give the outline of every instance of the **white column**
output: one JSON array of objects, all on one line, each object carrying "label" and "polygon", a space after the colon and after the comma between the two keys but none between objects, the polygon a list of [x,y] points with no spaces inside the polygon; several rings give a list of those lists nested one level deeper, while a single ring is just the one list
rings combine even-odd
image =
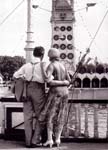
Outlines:
[{"label": "white column", "polygon": [[32,57],[32,54],[34,46],[33,34],[34,32],[32,30],[32,21],[33,23],[32,14],[32,0],[27,0],[27,37],[25,49],[26,53],[26,62],[30,62]]}]

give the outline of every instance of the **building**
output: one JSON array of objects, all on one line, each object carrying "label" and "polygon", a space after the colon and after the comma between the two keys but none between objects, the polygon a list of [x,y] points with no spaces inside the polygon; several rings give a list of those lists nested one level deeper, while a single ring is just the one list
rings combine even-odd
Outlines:
[{"label": "building", "polygon": [[74,1],[72,0],[52,0],[52,15],[51,19],[52,31],[52,41],[51,46],[56,48],[60,50],[60,58],[63,63],[69,71],[74,71],[75,69],[75,59],[74,42],[73,27],[74,19],[75,21],[73,9],[74,5]]}]

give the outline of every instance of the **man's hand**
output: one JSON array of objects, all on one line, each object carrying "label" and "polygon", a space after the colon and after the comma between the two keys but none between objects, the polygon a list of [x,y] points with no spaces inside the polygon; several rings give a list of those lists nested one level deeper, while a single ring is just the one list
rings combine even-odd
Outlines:
[{"label": "man's hand", "polygon": [[52,80],[48,83],[52,86],[69,86],[69,84],[70,84],[68,80],[58,81],[60,80]]},{"label": "man's hand", "polygon": [[63,84],[68,86],[70,84],[68,80],[64,80],[63,83]]}]

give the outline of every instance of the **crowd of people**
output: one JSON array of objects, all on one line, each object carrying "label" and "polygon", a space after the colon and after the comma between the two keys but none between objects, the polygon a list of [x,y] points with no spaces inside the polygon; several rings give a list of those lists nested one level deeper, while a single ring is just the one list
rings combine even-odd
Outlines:
[{"label": "crowd of people", "polygon": [[[59,50],[54,48],[50,48],[48,52],[49,61],[50,61],[49,65],[47,66],[45,62],[42,61],[45,53],[45,49],[41,46],[39,46],[34,48],[33,53],[34,59],[30,62],[23,65],[19,70],[14,73],[13,77],[18,80],[18,79],[22,79],[24,82],[26,86],[23,86],[23,95],[25,95],[25,98],[23,98],[23,105],[24,119],[25,137],[25,141],[26,147],[31,148],[39,147],[42,146],[46,147],[47,146],[52,147],[53,145],[58,146],[61,144],[61,135],[65,121],[65,115],[67,110],[68,98],[68,87],[70,83],[70,77],[65,67],[60,61],[60,54]],[[49,89],[47,95],[45,92],[45,85],[47,82]],[[20,85],[18,90],[16,90],[16,92],[20,90],[22,85]],[[35,117],[35,126],[33,126],[34,119]],[[17,95],[20,93],[14,93]]]}]

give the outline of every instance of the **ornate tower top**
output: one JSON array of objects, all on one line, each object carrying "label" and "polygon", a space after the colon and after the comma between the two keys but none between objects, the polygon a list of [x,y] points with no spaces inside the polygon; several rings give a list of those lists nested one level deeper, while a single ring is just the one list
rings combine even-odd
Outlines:
[{"label": "ornate tower top", "polygon": [[71,0],[56,0],[56,8],[60,8],[58,7],[63,8],[70,7],[71,9],[71,3],[72,5]]},{"label": "ornate tower top", "polygon": [[57,48],[60,52],[60,57],[62,62],[66,67],[69,71],[74,71],[75,69],[75,61],[74,44],[73,27],[74,18],[73,7],[73,0],[52,0],[52,15],[51,19],[52,27],[52,45],[50,46]]}]

